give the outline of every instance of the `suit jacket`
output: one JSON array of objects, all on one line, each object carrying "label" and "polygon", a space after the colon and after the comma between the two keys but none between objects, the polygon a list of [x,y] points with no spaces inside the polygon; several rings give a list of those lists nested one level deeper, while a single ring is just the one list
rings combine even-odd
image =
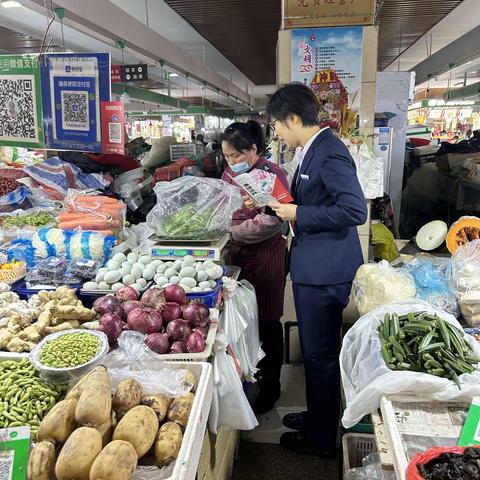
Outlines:
[{"label": "suit jacket", "polygon": [[363,225],[367,219],[366,201],[359,183],[354,162],[348,150],[341,140],[337,138],[331,130],[327,129],[319,134],[307,152],[300,167],[297,171],[292,183],[292,195],[297,205],[295,236],[292,242],[290,265],[290,273],[293,282],[314,285],[335,285],[352,281],[358,268],[364,262],[356,226]]}]

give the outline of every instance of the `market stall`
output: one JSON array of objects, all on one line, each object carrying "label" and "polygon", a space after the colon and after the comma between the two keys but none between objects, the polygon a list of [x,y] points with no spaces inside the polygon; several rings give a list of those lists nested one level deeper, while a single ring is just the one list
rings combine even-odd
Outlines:
[{"label": "market stall", "polygon": [[469,448],[477,444],[478,418],[475,398],[480,395],[480,345],[478,341],[478,325],[480,262],[480,240],[476,239],[476,217],[464,217],[448,229],[442,225],[427,226],[417,237],[417,245],[427,251],[413,255],[402,255],[393,263],[368,264],[360,268],[354,281],[352,297],[362,317],[345,335],[340,360],[346,405],[341,424],[350,431],[343,438],[344,460],[344,479],[433,479],[454,478],[463,479],[478,478],[478,466],[475,462],[479,450]]}]

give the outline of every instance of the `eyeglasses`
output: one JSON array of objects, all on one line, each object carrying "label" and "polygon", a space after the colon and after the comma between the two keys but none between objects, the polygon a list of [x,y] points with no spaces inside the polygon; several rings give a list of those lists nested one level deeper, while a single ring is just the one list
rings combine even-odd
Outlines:
[{"label": "eyeglasses", "polygon": [[269,127],[273,130],[275,130],[275,125],[278,121],[279,120],[275,120],[269,123],[268,124]]}]

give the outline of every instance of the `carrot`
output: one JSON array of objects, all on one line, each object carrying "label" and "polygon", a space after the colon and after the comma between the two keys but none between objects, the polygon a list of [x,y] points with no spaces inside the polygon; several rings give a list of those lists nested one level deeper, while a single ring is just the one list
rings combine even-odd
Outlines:
[{"label": "carrot", "polygon": [[74,203],[94,203],[115,204],[120,202],[116,199],[111,197],[101,196],[77,196],[74,201]]},{"label": "carrot", "polygon": [[107,230],[113,227],[119,227],[119,222],[112,221],[108,221],[100,218],[96,219],[91,218],[80,221],[76,220],[60,222],[59,224],[59,228],[68,230],[80,227],[85,230],[92,228],[96,229]]}]

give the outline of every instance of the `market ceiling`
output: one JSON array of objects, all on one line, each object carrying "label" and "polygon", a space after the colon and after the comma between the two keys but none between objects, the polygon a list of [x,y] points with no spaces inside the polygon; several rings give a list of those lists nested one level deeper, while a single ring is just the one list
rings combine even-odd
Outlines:
[{"label": "market ceiling", "polygon": [[[281,0],[187,0],[165,0],[167,4],[186,20],[250,79],[257,85],[276,84],[276,43],[281,20]],[[382,70],[429,30],[433,26],[463,1],[461,0],[379,0],[380,10],[377,18],[380,26],[378,68]]]}]

